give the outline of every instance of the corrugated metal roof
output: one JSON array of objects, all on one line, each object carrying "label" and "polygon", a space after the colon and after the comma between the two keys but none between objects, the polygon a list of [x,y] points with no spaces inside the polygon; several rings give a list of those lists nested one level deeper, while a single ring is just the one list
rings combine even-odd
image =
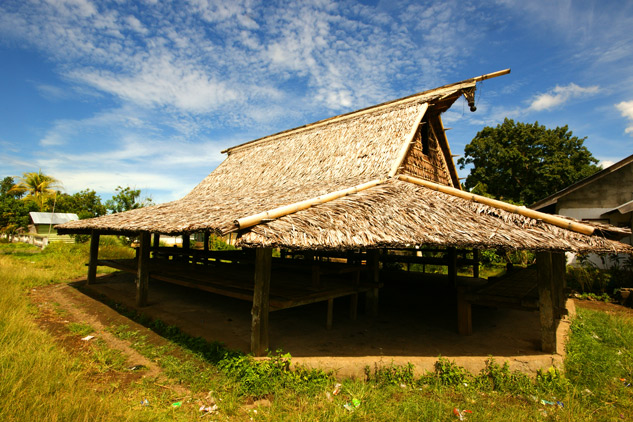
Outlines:
[{"label": "corrugated metal roof", "polygon": [[77,214],[71,213],[60,213],[38,212],[29,212],[30,216],[34,224],[52,224],[54,225],[66,223],[66,222],[79,220]]}]

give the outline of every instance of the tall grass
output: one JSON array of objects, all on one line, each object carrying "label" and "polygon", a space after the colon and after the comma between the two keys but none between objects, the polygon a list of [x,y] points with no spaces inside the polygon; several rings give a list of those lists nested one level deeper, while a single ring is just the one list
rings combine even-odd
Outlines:
[{"label": "tall grass", "polygon": [[136,407],[136,397],[132,400],[130,391],[99,392],[91,378],[96,362],[86,361],[79,356],[73,356],[56,343],[53,337],[39,328],[34,319],[35,315],[26,293],[31,289],[84,274],[87,253],[81,245],[51,246],[42,253],[33,254],[26,248],[6,247],[2,244],[4,252],[11,255],[0,255],[0,337],[0,419],[4,421],[80,421],[111,420],[156,420],[164,417],[171,419],[171,411],[144,409],[140,412]]},{"label": "tall grass", "polygon": [[[136,314],[132,315],[169,341],[161,344],[152,344],[146,332],[132,330],[124,325],[110,327],[111,332],[162,367],[164,380],[146,379],[134,384],[109,386],[100,376],[121,366],[117,351],[98,349],[98,354],[72,354],[62,348],[51,335],[39,328],[35,321],[38,312],[29,304],[27,293],[33,288],[85,275],[88,254],[87,245],[53,246],[41,253],[22,247],[0,246],[0,269],[0,420],[16,421],[151,420],[182,420],[279,421],[350,421],[419,420],[456,421],[454,409],[472,411],[464,414],[469,421],[547,420],[558,421],[630,420],[633,415],[633,387],[628,386],[633,376],[633,322],[628,318],[580,309],[572,327],[564,373],[556,370],[543,371],[534,378],[514,372],[490,359],[485,370],[478,374],[471,374],[447,359],[440,358],[433,371],[421,377],[414,377],[411,366],[388,366],[368,368],[365,380],[345,379],[338,388],[334,377],[314,371],[288,371],[289,356],[277,355],[267,363],[256,362],[248,357],[219,348],[217,344],[190,337],[178,329]],[[198,410],[199,403],[212,395],[220,409],[218,414],[203,416]],[[78,322],[68,326],[68,335],[83,335],[91,328]],[[131,252],[116,245],[104,246],[101,254],[127,254]],[[150,406],[140,406],[140,400],[148,399]],[[172,407],[171,402],[182,401],[182,407]]]}]

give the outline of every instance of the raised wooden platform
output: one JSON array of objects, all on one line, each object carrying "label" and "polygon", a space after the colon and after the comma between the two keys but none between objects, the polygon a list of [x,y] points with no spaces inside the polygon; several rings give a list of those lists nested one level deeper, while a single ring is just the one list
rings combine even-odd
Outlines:
[{"label": "raised wooden platform", "polygon": [[[360,273],[363,266],[350,266],[342,264],[322,263],[304,263],[286,259],[274,260],[272,267],[269,300],[270,312],[324,301],[328,301],[327,327],[332,328],[333,299],[347,296],[351,297],[350,315],[351,319],[356,319],[358,294],[371,291],[379,286],[361,280]],[[254,266],[250,264],[235,263],[227,260],[221,265],[206,265],[162,259],[150,259],[149,267],[150,278],[251,302],[254,294]],[[137,272],[138,265],[136,259],[126,259],[114,260],[98,259],[97,265],[106,266],[133,273]],[[315,264],[318,281],[315,283]],[[231,253],[223,257],[228,258]]]}]

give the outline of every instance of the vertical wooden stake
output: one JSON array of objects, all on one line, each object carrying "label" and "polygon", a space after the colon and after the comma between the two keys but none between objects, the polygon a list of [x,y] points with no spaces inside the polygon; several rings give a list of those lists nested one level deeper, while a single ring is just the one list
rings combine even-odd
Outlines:
[{"label": "vertical wooden stake", "polygon": [[447,250],[447,257],[448,263],[447,261],[448,271],[448,277],[450,285],[456,288],[457,286],[457,252],[455,247],[448,247]]},{"label": "vertical wooden stake", "polygon": [[152,253],[152,257],[154,258],[158,258],[159,256],[158,249],[160,245],[160,234],[158,233],[154,233],[152,237],[153,237],[151,248],[153,252]]},{"label": "vertical wooden stake", "polygon": [[480,258],[479,249],[473,249],[473,262],[474,260],[473,267],[473,277],[475,278],[479,278],[479,264]]},{"label": "vertical wooden stake", "polygon": [[269,337],[268,332],[269,298],[272,258],[272,248],[257,248],[255,256],[254,290],[252,311],[251,344],[251,353],[255,356],[262,356],[268,348]]},{"label": "vertical wooden stake", "polygon": [[136,285],[137,288],[136,293],[136,304],[139,308],[147,305],[149,278],[150,238],[150,232],[140,232],[140,243],[138,255],[138,261]]},{"label": "vertical wooden stake", "polygon": [[182,249],[183,255],[182,253],[181,259],[182,261],[189,262],[189,258],[190,242],[190,235],[188,234],[183,234],[182,237]]},{"label": "vertical wooden stake", "polygon": [[327,305],[327,311],[326,328],[327,330],[331,330],[333,325],[333,305],[334,299],[329,297]]},{"label": "vertical wooden stake", "polygon": [[87,284],[91,284],[95,283],[96,279],[97,266],[100,235],[97,231],[92,231],[91,236],[90,251],[88,273],[87,280]]},{"label": "vertical wooden stake", "polygon": [[[560,256],[563,254],[553,254],[550,252],[538,252],[536,257],[537,265],[537,279],[539,295],[539,308],[541,331],[541,347],[543,352],[550,353],[557,353],[557,338],[556,333],[558,325],[559,319],[558,311],[560,298],[558,297],[563,294],[561,286],[564,284],[564,279],[560,280]],[[557,290],[561,290],[560,295]]]},{"label": "vertical wooden stake", "polygon": [[208,265],[209,261],[208,252],[209,252],[210,232],[205,230],[204,235],[204,243],[203,247],[204,253],[204,265]]},{"label": "vertical wooden stake", "polygon": [[459,334],[464,335],[472,335],[472,310],[471,303],[464,299],[464,287],[458,287],[457,294],[458,330]]},{"label": "vertical wooden stake", "polygon": [[367,292],[366,299],[366,308],[370,314],[375,317],[378,313],[379,290],[380,276],[380,250],[376,249],[366,251],[367,255],[366,266],[367,264],[369,275],[369,282],[373,287]]}]

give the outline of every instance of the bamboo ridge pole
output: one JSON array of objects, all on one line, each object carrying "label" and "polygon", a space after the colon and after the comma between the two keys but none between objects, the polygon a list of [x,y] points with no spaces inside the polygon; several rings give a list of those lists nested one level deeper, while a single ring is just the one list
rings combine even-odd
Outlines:
[{"label": "bamboo ridge pole", "polygon": [[484,204],[527,217],[541,220],[559,227],[587,235],[592,235],[595,229],[593,227],[580,223],[573,222],[556,216],[529,209],[522,206],[513,205],[505,202],[493,199],[467,192],[454,188],[414,177],[400,174],[396,177],[400,180],[426,187],[438,191],[465,199]]},{"label": "bamboo ridge pole", "polygon": [[[286,136],[291,133],[311,129],[338,121],[350,118],[370,112],[374,112],[381,109],[396,106],[410,101],[414,101],[415,97],[431,95],[436,95],[441,98],[445,97],[464,88],[485,80],[508,74],[510,73],[511,69],[503,70],[479,76],[426,91],[418,93],[399,99],[390,101],[380,104],[329,118],[306,125],[253,140],[221,151],[221,153],[230,153],[263,141],[270,141],[282,136]],[[446,92],[444,96],[440,94]]]},{"label": "bamboo ridge pole", "polygon": [[311,207],[317,205],[329,202],[342,197],[365,190],[383,183],[387,180],[385,179],[377,179],[366,183],[313,198],[284,206],[260,213],[235,220],[234,223],[241,229],[247,228],[258,224],[265,220],[270,220],[282,217]]},{"label": "bamboo ridge pole", "polygon": [[404,143],[399,153],[397,158],[392,167],[389,173],[388,177],[393,177],[398,171],[404,162],[409,151],[421,122],[429,106],[428,103],[424,103],[415,121],[415,123],[412,129],[406,138]]},{"label": "bamboo ridge pole", "polygon": [[473,78],[474,81],[478,82],[489,79],[508,74],[512,71],[511,70],[510,68],[483,75]]}]

